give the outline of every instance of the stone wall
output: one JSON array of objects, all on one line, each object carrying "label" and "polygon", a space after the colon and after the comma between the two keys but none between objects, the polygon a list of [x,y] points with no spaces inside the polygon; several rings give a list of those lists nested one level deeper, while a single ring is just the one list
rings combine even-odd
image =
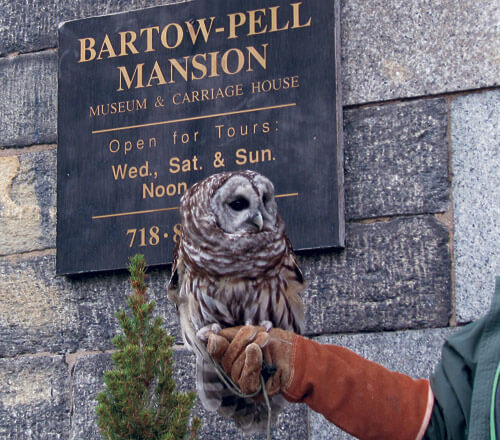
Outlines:
[{"label": "stone wall", "polygon": [[[308,336],[343,345],[392,368],[418,377],[427,377],[435,367],[442,342],[455,328],[481,316],[488,308],[496,274],[500,274],[498,243],[500,239],[500,57],[500,4],[487,0],[411,0],[342,0],[342,48],[345,136],[346,250],[303,254],[298,257],[310,285],[305,296]],[[170,3],[166,1],[120,0],[65,2],[46,0],[39,2],[0,0],[0,249],[0,437],[6,439],[99,439],[94,422],[94,394],[102,388],[101,374],[110,364],[110,338],[117,329],[113,311],[123,307],[128,286],[126,276],[120,273],[71,278],[55,277],[57,66],[57,25],[59,21]],[[273,435],[277,439],[348,438],[304,406],[296,405],[288,407]],[[150,291],[169,330],[180,342],[176,313],[165,297],[168,269],[150,271]],[[245,439],[233,426],[196,406],[204,420],[202,439]],[[193,357],[179,345],[176,350],[178,382],[185,388],[192,388]]]}]

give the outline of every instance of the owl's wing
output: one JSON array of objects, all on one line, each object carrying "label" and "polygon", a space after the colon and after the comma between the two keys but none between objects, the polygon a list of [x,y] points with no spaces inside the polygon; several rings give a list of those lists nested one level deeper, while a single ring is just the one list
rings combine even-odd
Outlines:
[{"label": "owl's wing", "polygon": [[[179,315],[183,339],[186,347],[195,353],[196,363],[196,386],[198,397],[205,408],[210,411],[216,411],[221,405],[224,386],[221,382],[211,363],[204,359],[203,354],[197,345],[202,343],[197,338],[196,331],[190,318],[189,303],[189,299],[182,301],[180,296],[180,292],[182,281],[182,275],[184,271],[184,265],[183,260],[178,251],[178,246],[177,244],[172,270],[172,274],[168,286],[168,298],[176,303],[177,309]],[[190,301],[194,301],[193,297]]]},{"label": "owl's wing", "polygon": [[286,253],[287,253],[288,264],[292,269],[295,275],[295,279],[300,286],[302,286],[302,290],[298,293],[300,294],[304,289],[305,291],[306,285],[305,280],[302,271],[298,265],[294,251],[291,243],[289,239],[285,236],[286,243],[287,247]]},{"label": "owl's wing", "polygon": [[180,240],[178,240],[174,249],[174,255],[170,279],[168,284],[167,291],[167,297],[177,305],[178,305],[179,301],[179,291],[180,279],[184,271],[184,262],[180,250]]},{"label": "owl's wing", "polygon": [[[287,237],[287,243],[288,247],[280,275],[286,282],[283,284],[287,287],[282,291],[287,301],[276,305],[277,308],[287,306],[291,328],[286,328],[302,335],[305,329],[304,305],[301,297],[306,287],[306,283],[302,272],[298,265],[297,261],[290,242]],[[283,316],[284,310],[276,310],[277,316]]]}]

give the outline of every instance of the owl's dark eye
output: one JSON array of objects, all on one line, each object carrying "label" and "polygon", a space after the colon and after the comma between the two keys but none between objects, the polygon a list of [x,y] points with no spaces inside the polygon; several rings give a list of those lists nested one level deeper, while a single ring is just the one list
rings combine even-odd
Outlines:
[{"label": "owl's dark eye", "polygon": [[262,196],[262,200],[264,204],[268,204],[267,203],[270,199],[269,195],[267,193]]},{"label": "owl's dark eye", "polygon": [[236,211],[241,211],[249,207],[249,202],[246,198],[242,197],[239,197],[233,201],[228,204],[231,208],[232,209]]}]

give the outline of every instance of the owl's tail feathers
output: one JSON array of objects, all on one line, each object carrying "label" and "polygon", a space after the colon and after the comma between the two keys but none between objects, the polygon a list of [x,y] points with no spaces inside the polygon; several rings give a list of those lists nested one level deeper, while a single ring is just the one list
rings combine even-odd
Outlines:
[{"label": "owl's tail feathers", "polygon": [[[268,408],[264,401],[257,402],[251,398],[244,398],[234,395],[220,380],[213,366],[209,361],[197,356],[196,363],[196,386],[198,395],[201,402],[205,409],[209,411],[217,411],[222,416],[226,418],[232,418],[238,428],[247,433],[260,432],[265,432],[267,427],[268,417]],[[271,411],[272,417],[271,423],[275,425],[278,414],[286,404],[286,400],[282,395],[278,394],[270,398]]]},{"label": "owl's tail feathers", "polygon": [[[218,412],[221,416],[233,419],[237,427],[246,433],[265,432],[267,428],[268,420],[268,409],[265,402],[257,402],[251,398],[242,398],[233,395],[224,397]],[[275,424],[279,413],[286,404],[285,398],[281,395],[276,395],[270,398],[271,410],[271,425]]]},{"label": "owl's tail feathers", "polygon": [[221,382],[212,364],[198,355],[196,358],[196,387],[199,398],[205,409],[212,411],[218,410],[221,405],[223,398],[227,391],[227,390]]},{"label": "owl's tail feathers", "polygon": [[[196,386],[198,395],[201,402],[205,409],[209,411],[217,411],[223,417],[233,419],[237,427],[246,433],[265,432],[267,428],[269,411],[265,401],[258,402],[252,398],[246,398],[237,396],[222,383],[212,363],[200,356],[196,356]],[[286,399],[279,394],[269,398],[271,409],[271,425],[275,424],[279,413],[286,404]]]}]

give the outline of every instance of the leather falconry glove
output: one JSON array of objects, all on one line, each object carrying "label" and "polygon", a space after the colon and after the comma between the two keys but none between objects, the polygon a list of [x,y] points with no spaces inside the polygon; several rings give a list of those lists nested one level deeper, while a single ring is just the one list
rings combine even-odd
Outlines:
[{"label": "leather falconry glove", "polygon": [[290,377],[290,356],[294,334],[278,328],[271,328],[267,333],[264,327],[245,326],[223,329],[217,334],[209,333],[207,351],[223,368],[244,393],[251,394],[257,391],[260,385],[260,375],[264,375],[266,390],[269,396],[273,396],[281,391],[282,386],[286,385]]},{"label": "leather falconry glove", "polygon": [[390,371],[378,364],[365,359],[349,350],[335,345],[320,344],[290,332],[275,328],[266,333],[262,327],[245,326],[225,329],[216,334],[209,334],[207,350],[223,367],[244,392],[255,392],[259,386],[259,376],[263,365],[274,365],[277,371],[266,380],[266,389],[271,396],[280,390],[289,402],[304,402],[312,409],[324,415],[328,420],[361,440],[419,440],[424,436],[433,408],[433,395],[427,380],[415,380],[405,375]]}]

